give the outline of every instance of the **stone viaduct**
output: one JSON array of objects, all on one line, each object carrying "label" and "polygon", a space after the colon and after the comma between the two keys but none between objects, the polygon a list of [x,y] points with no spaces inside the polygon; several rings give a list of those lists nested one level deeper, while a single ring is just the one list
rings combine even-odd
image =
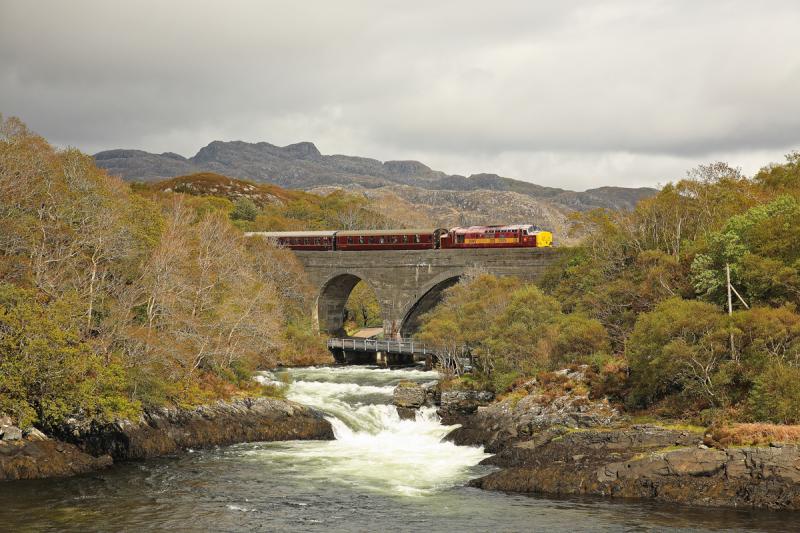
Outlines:
[{"label": "stone viaduct", "polygon": [[385,336],[389,338],[410,337],[419,325],[419,317],[439,302],[445,289],[453,285],[472,268],[500,276],[516,276],[528,281],[537,281],[558,256],[558,248],[510,248],[497,249],[386,251],[294,251],[317,291],[316,319],[320,329],[336,336],[344,336],[343,324],[345,304],[354,286],[362,279],[373,289],[380,304]]}]

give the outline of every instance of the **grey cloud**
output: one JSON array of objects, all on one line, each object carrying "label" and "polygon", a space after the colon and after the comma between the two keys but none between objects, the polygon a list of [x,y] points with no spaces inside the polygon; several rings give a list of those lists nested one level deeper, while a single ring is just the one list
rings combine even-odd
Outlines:
[{"label": "grey cloud", "polygon": [[759,3],[739,1],[484,2],[470,1],[411,2],[346,0],[310,2],[155,2],[50,1],[0,2],[0,113],[17,115],[54,142],[91,151],[121,147],[191,154],[213,139],[266,140],[280,145],[310,139],[325,153],[345,153],[388,159],[417,157],[434,168],[465,174],[487,170],[548,185],[580,187],[598,184],[653,184],[680,177],[687,167],[722,156],[750,171],[800,144],[800,6],[793,0]]}]

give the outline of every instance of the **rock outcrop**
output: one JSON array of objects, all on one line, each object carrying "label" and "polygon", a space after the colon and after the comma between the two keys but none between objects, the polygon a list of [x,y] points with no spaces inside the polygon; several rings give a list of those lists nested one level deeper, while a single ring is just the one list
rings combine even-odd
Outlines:
[{"label": "rock outcrop", "polygon": [[34,429],[20,438],[0,440],[0,480],[22,479],[66,476],[88,472],[108,466],[114,461],[147,458],[174,453],[190,448],[200,448],[244,442],[291,440],[329,440],[334,438],[332,426],[319,411],[289,401],[265,398],[246,398],[189,409],[167,408],[148,410],[139,421],[121,420],[110,423],[72,419],[56,430],[53,440]]},{"label": "rock outcrop", "polygon": [[704,432],[690,427],[632,424],[604,400],[592,400],[584,392],[582,372],[564,372],[555,376],[561,380],[547,386],[532,380],[501,401],[477,408],[448,438],[461,445],[485,445],[486,450],[496,454],[484,463],[497,466],[500,470],[470,482],[472,486],[490,490],[561,495],[588,495],[648,499],[697,505],[800,510],[800,446],[773,443],[770,447],[733,447],[726,449],[709,448],[704,443]]},{"label": "rock outcrop", "polygon": [[95,457],[82,451],[76,446],[71,444],[49,439],[36,439],[24,438],[12,441],[0,440],[0,481],[70,476],[93,471],[109,466],[112,462],[112,458],[108,455]]},{"label": "rock outcrop", "polygon": [[[541,431],[551,427],[586,428],[611,425],[620,421],[619,413],[605,401],[591,401],[586,394],[566,394],[552,398],[543,394],[537,389],[535,384],[531,384],[532,391],[521,398],[513,398],[483,406],[477,400],[471,403],[468,396],[463,400],[458,400],[453,403],[466,407],[460,412],[468,414],[471,406],[473,414],[467,417],[453,418],[452,423],[461,423],[462,426],[447,437],[458,445],[483,445],[488,452],[496,453],[509,443],[532,437]],[[479,400],[491,399],[489,392]],[[443,393],[442,410],[445,408],[445,393]]]},{"label": "rock outcrop", "polygon": [[148,458],[172,453],[189,448],[199,448],[244,442],[294,440],[330,440],[334,438],[332,427],[320,412],[293,402],[266,398],[245,398],[227,402],[221,401],[214,404],[190,409],[164,408],[147,411],[140,421],[123,420],[105,424],[70,419],[58,434],[61,439],[75,444],[92,455],[110,454],[115,460]]},{"label": "rock outcrop", "polygon": [[494,398],[494,394],[487,391],[457,390],[445,390],[440,393],[438,413],[445,425],[461,424],[477,411],[479,407],[489,405]]},{"label": "rock outcrop", "polygon": [[800,450],[797,446],[736,448],[725,450],[708,448],[701,444],[703,434],[694,432],[673,430],[650,425],[616,429],[567,430],[562,428],[547,430],[530,439],[512,444],[486,462],[501,466],[501,470],[472,481],[471,485],[490,490],[541,493],[560,495],[590,495],[631,498],[646,498],[669,502],[698,505],[779,509],[800,509]]}]

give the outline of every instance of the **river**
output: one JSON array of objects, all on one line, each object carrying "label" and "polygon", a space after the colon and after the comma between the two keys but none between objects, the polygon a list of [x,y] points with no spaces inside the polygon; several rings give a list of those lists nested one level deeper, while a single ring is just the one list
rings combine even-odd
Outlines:
[{"label": "river", "polygon": [[180,456],[120,464],[100,473],[59,480],[34,480],[0,484],[0,531],[206,531],[492,531],[797,531],[797,514],[710,509],[596,499],[559,499],[487,492],[464,487],[466,480],[491,471],[478,463],[487,456],[480,448],[458,447],[441,440],[452,428],[441,425],[432,409],[424,409],[414,421],[401,421],[390,403],[393,386],[404,379],[425,383],[436,379],[435,373],[416,370],[388,370],[360,367],[293,369],[290,373],[289,398],[324,410],[335,429],[336,441],[254,443],[186,453]]}]

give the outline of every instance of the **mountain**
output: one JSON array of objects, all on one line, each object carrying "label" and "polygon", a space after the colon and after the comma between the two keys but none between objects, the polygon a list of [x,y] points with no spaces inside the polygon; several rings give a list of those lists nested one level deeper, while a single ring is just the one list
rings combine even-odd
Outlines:
[{"label": "mountain", "polygon": [[[571,244],[580,240],[580,235],[570,235],[570,214],[573,210],[546,200],[536,199],[516,192],[480,190],[474,191],[434,191],[406,185],[394,185],[375,188],[364,188],[348,191],[367,200],[363,206],[379,216],[393,227],[450,227],[462,225],[506,223],[510,221],[534,222],[543,228],[553,232],[556,244]],[[324,198],[344,188],[339,186],[324,186],[305,191],[285,189],[275,185],[256,183],[207,172],[156,181],[152,181],[140,186],[140,190],[167,193],[175,192],[199,196],[214,196],[236,201],[243,198],[251,199],[266,215],[273,217],[281,212],[281,208],[293,203],[292,214],[297,217],[304,203],[309,214],[317,213],[326,202]]]},{"label": "mountain", "polygon": [[287,188],[308,190],[320,187],[339,187],[347,189],[377,189],[386,187],[407,186],[430,191],[492,191],[513,193],[558,204],[573,210],[584,210],[600,207],[615,209],[631,209],[638,200],[654,195],[656,189],[646,188],[603,187],[579,192],[544,186],[491,174],[474,174],[468,177],[436,171],[417,161],[381,161],[374,159],[343,155],[323,155],[312,142],[302,142],[281,147],[264,142],[254,143],[213,141],[189,159],[171,152],[156,154],[138,150],[115,149],[94,154],[97,165],[127,180],[152,181],[203,172],[211,172],[262,183],[271,183]]}]

